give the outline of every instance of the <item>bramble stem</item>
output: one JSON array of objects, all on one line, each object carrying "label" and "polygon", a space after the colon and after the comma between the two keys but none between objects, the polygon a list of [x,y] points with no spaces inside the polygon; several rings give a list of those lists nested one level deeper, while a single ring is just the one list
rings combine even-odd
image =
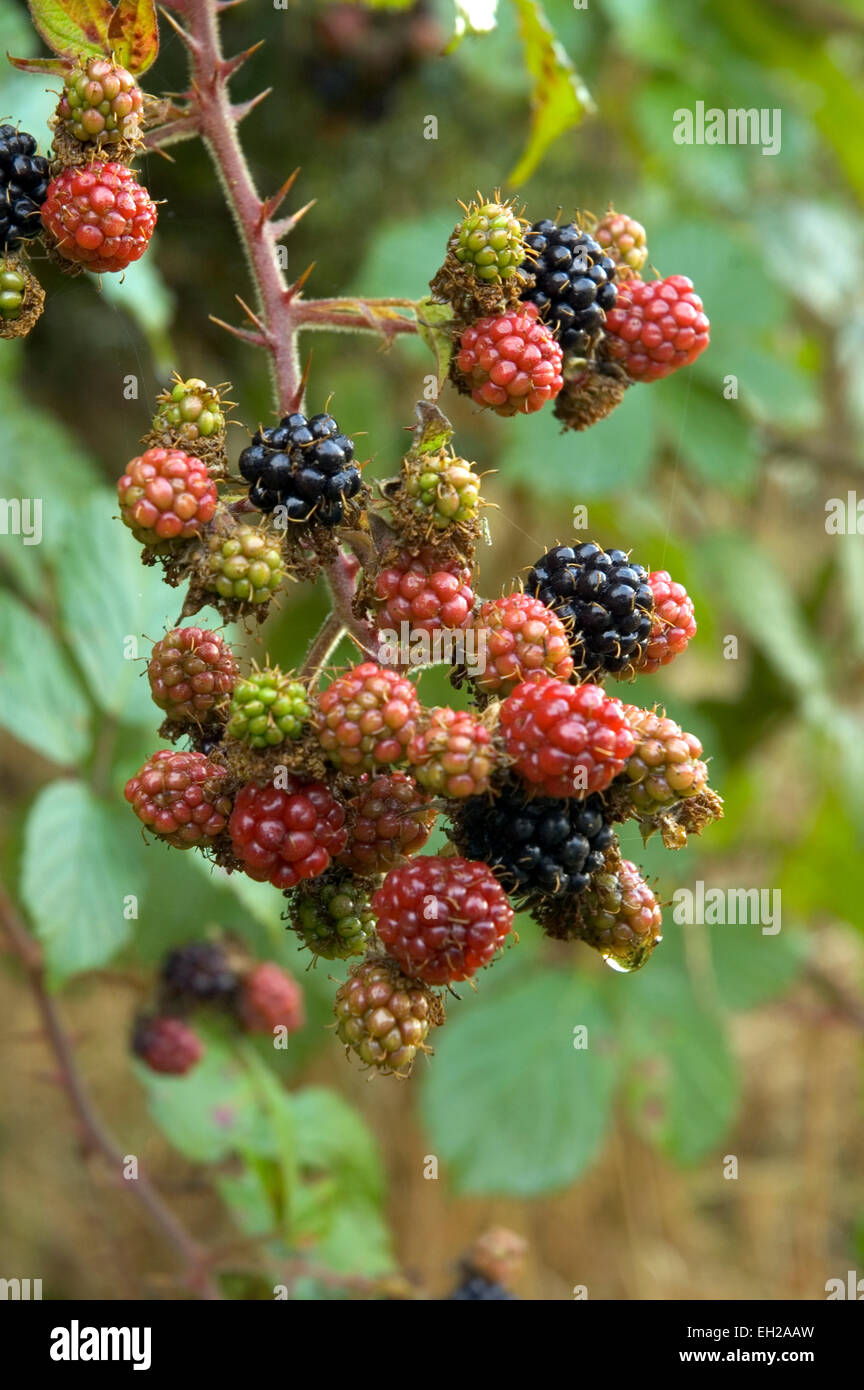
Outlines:
[{"label": "bramble stem", "polygon": [[[56,1060],[60,1079],[77,1118],[86,1149],[99,1153],[120,1181],[127,1157],[108,1132],[93,1104],[79,1072],[74,1052],[53,997],[47,990],[41,950],[24,925],[6,891],[0,885],[0,919],[13,949],[26,971],[46,1035]],[[222,1294],[207,1272],[206,1251],[187,1231],[146,1176],[140,1173],[136,1179],[129,1179],[126,1185],[177,1252],[184,1267],[186,1284],[204,1299],[221,1300]]]},{"label": "bramble stem", "polygon": [[[380,333],[386,337],[417,330],[416,320],[400,310],[412,310],[412,301],[386,298],[370,299],[303,300],[299,283],[289,287],[277,258],[277,225],[270,220],[279,198],[263,202],[254,184],[237,133],[238,110],[231,103],[227,82],[235,66],[223,58],[216,0],[183,0],[181,11],[185,18],[197,124],[223,185],[246,254],[256,293],[256,327],[272,363],[278,414],[301,409],[303,384],[296,341],[300,329],[324,327]],[[366,656],[375,654],[375,627],[354,615],[353,608],[357,562],[342,552],[325,570],[333,602],[333,626],[349,632]],[[314,671],[320,668],[317,638],[301,669]]]}]

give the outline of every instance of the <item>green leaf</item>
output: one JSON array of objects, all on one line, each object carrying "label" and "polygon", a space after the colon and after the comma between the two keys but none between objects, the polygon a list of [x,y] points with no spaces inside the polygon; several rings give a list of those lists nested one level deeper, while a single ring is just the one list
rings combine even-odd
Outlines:
[{"label": "green leaf", "polygon": [[656,398],[652,394],[654,388],[637,385],[627,390],[623,400],[610,416],[583,432],[564,432],[549,410],[530,417],[513,417],[501,431],[500,473],[503,481],[518,480],[529,486],[533,497],[566,498],[572,507],[592,499],[635,489],[649,476],[655,453]]},{"label": "green leaf", "polygon": [[158,17],[154,0],[118,0],[109,27],[108,36],[118,61],[132,73],[138,76],[146,71],[156,59],[159,49]]},{"label": "green leaf", "polygon": [[297,1139],[297,1157],[301,1166],[310,1169],[325,1168],[338,1174],[343,1187],[378,1200],[383,1197],[383,1177],[377,1144],[360,1115],[336,1092],[320,1087],[307,1087],[289,1095]]},{"label": "green leaf", "polygon": [[755,476],[758,460],[753,432],[735,402],[723,398],[719,388],[712,394],[696,385],[691,376],[683,373],[683,379],[672,378],[657,384],[655,401],[666,423],[672,452],[683,454],[698,478],[738,495],[745,492]]},{"label": "green leaf", "polygon": [[[528,1196],[558,1188],[576,1179],[597,1158],[609,1120],[616,1067],[608,1017],[591,983],[573,974],[544,971],[492,994],[467,1002],[434,1040],[436,1055],[424,1087],[423,1106],[432,1148],[448,1166],[458,1192]],[[588,1047],[574,1047],[574,1028],[586,1026]]]},{"label": "green leaf", "polygon": [[61,56],[76,58],[83,55],[105,54],[111,51],[108,36],[113,10],[109,0],[27,0],[35,28],[51,50]]},{"label": "green leaf", "polygon": [[719,533],[705,537],[697,557],[707,576],[712,575],[732,607],[744,629],[759,646],[777,670],[802,697],[809,698],[824,690],[824,678],[818,655],[792,591],[775,560],[751,540],[743,547],[740,535]]},{"label": "green leaf", "polygon": [[438,303],[430,298],[417,300],[416,308],[418,331],[423,341],[435,357],[437,369],[437,384],[439,392],[447,378],[454,349],[454,341],[449,327],[455,315],[452,306]]},{"label": "green leaf", "polygon": [[147,337],[155,362],[156,371],[166,376],[174,358],[169,331],[175,308],[174,296],[166,285],[154,257],[148,257],[129,265],[122,277],[108,276],[102,277],[102,294],[105,300],[126,311]]},{"label": "green leaf", "polygon": [[41,790],[27,817],[21,873],[21,897],[33,920],[36,934],[42,944],[51,981],[58,984],[75,973],[103,965],[129,940],[132,922],[123,915],[128,897],[140,898],[144,887],[140,837],[131,821],[117,806],[98,801],[84,784],[74,781],[56,781]]},{"label": "green leaf", "polygon": [[781,920],[781,930],[775,934],[763,934],[762,925],[724,925],[709,929],[712,968],[719,999],[724,1007],[734,1010],[745,1010],[757,1007],[785,993],[801,972],[805,962],[807,939],[803,933],[791,931],[785,920]]},{"label": "green leaf", "polygon": [[0,594],[0,724],[21,741],[59,765],[74,766],[84,757],[89,746],[90,707],[71,665],[50,630],[35,616],[10,596]]},{"label": "green leaf", "polygon": [[225,1042],[215,1034],[205,1033],[205,1055],[197,1066],[185,1077],[161,1076],[137,1065],[136,1070],[147,1092],[149,1108],[157,1124],[172,1144],[190,1159],[210,1163],[217,1162],[235,1152],[247,1149],[254,1154],[273,1158],[275,1147],[271,1121],[254,1086],[248,1069],[242,1065]]},{"label": "green leaf", "polygon": [[641,1019],[634,999],[629,1000],[625,1020],[625,1038],[633,1056],[629,1096],[630,1104],[636,1125],[678,1164],[696,1163],[720,1143],[734,1121],[739,1095],[738,1072],[723,1029],[717,1018],[690,999],[677,992],[674,1004],[661,1012],[653,1010]]},{"label": "green leaf", "polygon": [[521,158],[509,177],[510,184],[521,184],[535,171],[550,145],[562,134],[580,124],[584,116],[593,112],[595,108],[589,92],[555,35],[538,0],[515,0],[518,12],[526,66],[533,80],[531,134]]},{"label": "green leaf", "polygon": [[149,648],[144,636],[156,641],[166,627],[172,626],[181,599],[161,582],[160,570],[141,565],[139,546],[117,518],[117,501],[113,495],[100,489],[77,514],[75,526],[69,528],[58,562],[58,584],[65,627],[100,708],[125,722],[153,723],[153,712],[142,659]]},{"label": "green leaf", "polygon": [[7,53],[7,59],[12,66],[18,70],[26,73],[57,76],[64,78],[69,69],[68,61],[58,58],[52,59],[32,57],[17,58]]}]

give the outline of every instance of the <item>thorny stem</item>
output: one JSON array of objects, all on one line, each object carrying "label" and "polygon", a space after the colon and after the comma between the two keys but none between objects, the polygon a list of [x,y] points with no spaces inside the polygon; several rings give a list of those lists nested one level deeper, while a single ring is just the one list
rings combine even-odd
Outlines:
[{"label": "thorny stem", "polygon": [[[26,972],[46,1036],[57,1065],[58,1078],[66,1093],[77,1120],[85,1153],[98,1153],[119,1181],[122,1177],[127,1156],[104,1125],[80,1073],[74,1047],[65,1028],[54,998],[47,988],[41,949],[28,930],[4,887],[0,883],[0,921],[12,951]],[[222,1301],[223,1295],[213,1275],[215,1268],[235,1251],[236,1242],[209,1250],[194,1238],[167,1205],[157,1188],[139,1171],[137,1178],[123,1182],[179,1257],[184,1271],[183,1278],[186,1287],[206,1301]],[[327,1285],[362,1292],[374,1291],[375,1282],[329,1270],[301,1257],[292,1257],[289,1267],[295,1278],[304,1275]]]},{"label": "thorny stem", "polygon": [[[418,330],[415,317],[399,310],[411,310],[411,301],[385,298],[371,299],[302,300],[300,281],[289,287],[277,258],[277,237],[293,225],[290,218],[284,223],[272,222],[280,198],[263,201],[254,184],[237,133],[237,121],[245,108],[232,106],[227,80],[240,63],[223,58],[216,0],[175,0],[175,7],[185,16],[194,100],[194,119],[221,180],[245,251],[256,292],[255,333],[249,334],[271,357],[278,412],[301,409],[303,384],[296,341],[301,328],[328,328],[378,332],[386,338]],[[374,627],[352,613],[357,563],[341,552],[337,559],[325,567],[334,609],[333,624],[349,632],[367,656],[375,651]],[[317,670],[320,665],[314,643],[302,670]],[[290,178],[281,192],[289,191]]]},{"label": "thorny stem", "polygon": [[[0,885],[0,918],[13,950],[25,968],[47,1038],[55,1056],[61,1081],[78,1120],[86,1150],[98,1152],[119,1179],[123,1172],[126,1156],[108,1132],[94,1106],[79,1072],[74,1052],[53,997],[47,990],[41,950],[25,927],[5,890]],[[206,1252],[190,1234],[166,1204],[148,1178],[139,1172],[137,1178],[128,1180],[128,1187],[178,1254],[184,1267],[186,1285],[208,1300],[220,1300],[221,1293],[206,1271]]]}]

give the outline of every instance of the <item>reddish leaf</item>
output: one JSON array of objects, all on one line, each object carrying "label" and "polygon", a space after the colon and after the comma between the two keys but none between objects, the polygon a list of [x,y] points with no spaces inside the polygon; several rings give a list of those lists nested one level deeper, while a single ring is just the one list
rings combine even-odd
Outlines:
[{"label": "reddish leaf", "polygon": [[34,26],[49,48],[59,55],[72,58],[84,55],[104,54],[108,52],[108,31],[113,11],[109,0],[28,0]]},{"label": "reddish leaf", "polygon": [[68,60],[61,58],[34,58],[30,57],[16,58],[7,52],[6,56],[9,63],[17,69],[25,72],[41,74],[51,74],[64,77],[70,67]]},{"label": "reddish leaf", "polygon": [[158,19],[154,0],[119,0],[109,26],[108,36],[117,59],[132,73],[138,75],[147,70],[155,60],[159,50]]}]

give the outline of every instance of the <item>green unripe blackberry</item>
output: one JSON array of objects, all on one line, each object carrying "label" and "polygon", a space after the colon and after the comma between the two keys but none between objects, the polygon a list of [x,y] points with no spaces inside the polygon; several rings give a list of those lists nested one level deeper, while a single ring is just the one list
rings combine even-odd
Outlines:
[{"label": "green unripe blackberry", "polygon": [[57,114],[67,132],[82,143],[114,144],[123,141],[133,143],[140,141],[140,124],[143,113],[143,94],[132,74],[109,58],[94,56],[86,59],[68,74]]},{"label": "green unripe blackberry", "polygon": [[26,278],[19,269],[7,263],[0,262],[0,318],[9,321],[17,319],[22,311],[26,286]]},{"label": "green unripe blackberry", "polygon": [[456,257],[464,266],[469,267],[479,279],[488,284],[501,284],[515,277],[524,257],[523,228],[511,205],[493,202],[469,207],[458,229],[454,251]]},{"label": "green unripe blackberry", "polygon": [[429,522],[435,529],[444,530],[453,525],[463,525],[476,519],[480,504],[480,479],[473,469],[473,465],[465,460],[443,453],[436,457],[424,458],[421,471],[409,475],[406,480],[406,492],[413,500],[415,512]]},{"label": "green unripe blackberry", "polygon": [[312,952],[329,960],[344,959],[364,954],[376,921],[369,894],[350,880],[310,888],[297,896],[293,917],[294,928]]},{"label": "green unripe blackberry", "polygon": [[173,386],[158,397],[158,408],[153,420],[153,434],[170,436],[174,442],[186,444],[193,443],[202,438],[207,439],[222,432],[225,426],[225,420],[218,391],[199,379],[194,378],[184,381],[178,379]]},{"label": "green unripe blackberry", "polygon": [[247,677],[238,680],[233,691],[228,715],[227,732],[229,737],[244,741],[256,748],[274,747],[286,741],[299,738],[310,715],[308,692],[303,684],[285,675],[277,668],[254,669]]},{"label": "green unripe blackberry", "polygon": [[231,599],[254,604],[263,604],[272,598],[285,576],[285,566],[279,543],[262,528],[250,525],[239,525],[226,534],[212,533],[208,539],[207,574],[203,583],[204,590],[217,594],[222,599]]}]

